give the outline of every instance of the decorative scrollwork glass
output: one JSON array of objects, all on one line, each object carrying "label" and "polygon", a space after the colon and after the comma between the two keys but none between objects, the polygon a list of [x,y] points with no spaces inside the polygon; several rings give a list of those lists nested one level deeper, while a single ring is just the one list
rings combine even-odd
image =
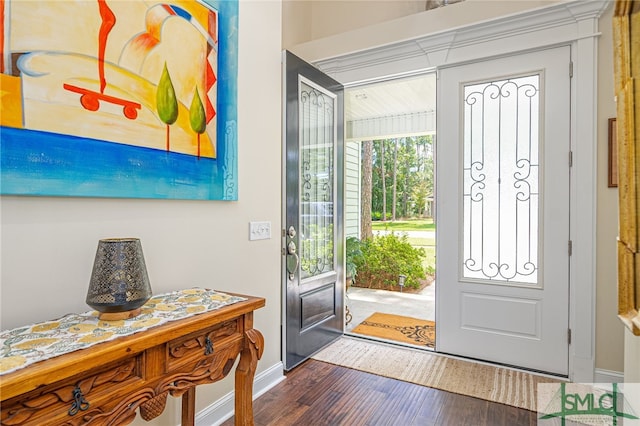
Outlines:
[{"label": "decorative scrollwork glass", "polygon": [[300,177],[299,195],[300,205],[299,244],[301,279],[315,276],[333,270],[334,266],[334,143],[336,132],[336,100],[332,94],[301,81],[299,94],[300,116],[299,133]]},{"label": "decorative scrollwork glass", "polygon": [[464,85],[463,190],[463,255],[462,278],[514,283],[536,284],[538,280],[538,243],[540,195],[539,191],[540,167],[539,155],[540,147],[539,133],[540,113],[540,78],[538,74],[496,81]]}]

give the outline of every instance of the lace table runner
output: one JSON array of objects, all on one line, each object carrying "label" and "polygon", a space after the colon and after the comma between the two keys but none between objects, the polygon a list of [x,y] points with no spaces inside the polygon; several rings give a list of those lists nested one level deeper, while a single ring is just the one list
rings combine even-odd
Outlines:
[{"label": "lace table runner", "polygon": [[91,311],[80,314],[69,314],[59,319],[0,332],[0,375],[12,372],[37,362],[89,347],[95,344],[133,334],[172,321],[217,309],[247,299],[242,297],[234,296],[208,289],[192,288],[154,296],[143,306],[141,314],[133,318],[125,320],[109,321],[99,320],[97,311]]}]

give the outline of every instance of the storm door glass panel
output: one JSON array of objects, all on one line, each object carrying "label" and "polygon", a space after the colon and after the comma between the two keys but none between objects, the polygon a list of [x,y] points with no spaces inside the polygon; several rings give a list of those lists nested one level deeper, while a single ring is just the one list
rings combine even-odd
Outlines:
[{"label": "storm door glass panel", "polygon": [[463,252],[462,278],[503,283],[538,284],[539,265],[538,260],[539,205],[540,151],[539,128],[540,75],[531,75],[512,79],[464,85],[463,150]]},{"label": "storm door glass panel", "polygon": [[300,159],[300,227],[300,261],[301,279],[312,277],[334,270],[334,142],[336,135],[336,99],[333,94],[315,86],[311,82],[301,79],[299,86],[300,123],[299,127]]}]

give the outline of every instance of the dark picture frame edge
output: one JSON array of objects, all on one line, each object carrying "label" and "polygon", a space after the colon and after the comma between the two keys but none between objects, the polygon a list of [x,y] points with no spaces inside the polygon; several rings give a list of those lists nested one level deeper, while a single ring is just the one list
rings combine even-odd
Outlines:
[{"label": "dark picture frame edge", "polygon": [[618,178],[617,155],[617,137],[616,118],[608,118],[608,188],[618,188]]}]

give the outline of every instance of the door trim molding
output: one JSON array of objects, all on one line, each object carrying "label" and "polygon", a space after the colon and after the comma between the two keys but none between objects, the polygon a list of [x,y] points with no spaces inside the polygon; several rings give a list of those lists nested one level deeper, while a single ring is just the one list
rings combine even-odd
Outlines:
[{"label": "door trim molding", "polygon": [[[576,0],[549,6],[449,30],[432,33],[427,33],[423,36],[314,62],[318,68],[344,84],[351,84],[381,77],[401,75],[418,71],[482,60],[488,58],[539,49],[543,47],[569,44],[582,39],[593,39],[599,35],[597,28],[597,20],[610,2],[600,0]],[[429,28],[428,19],[424,19],[425,28]]]},{"label": "door trim molding", "polygon": [[569,348],[569,379],[578,382],[593,382],[595,370],[596,184],[597,170],[597,55],[598,19],[609,5],[609,1],[591,0],[579,0],[554,5],[463,27],[425,35],[421,37],[316,62],[317,67],[345,85],[349,85],[386,76],[407,74],[421,70],[434,69],[561,45],[570,45],[573,64],[573,76],[571,84],[571,144],[574,162],[571,170],[570,233],[574,249],[570,261],[570,290],[569,323],[572,330],[572,342]]}]

